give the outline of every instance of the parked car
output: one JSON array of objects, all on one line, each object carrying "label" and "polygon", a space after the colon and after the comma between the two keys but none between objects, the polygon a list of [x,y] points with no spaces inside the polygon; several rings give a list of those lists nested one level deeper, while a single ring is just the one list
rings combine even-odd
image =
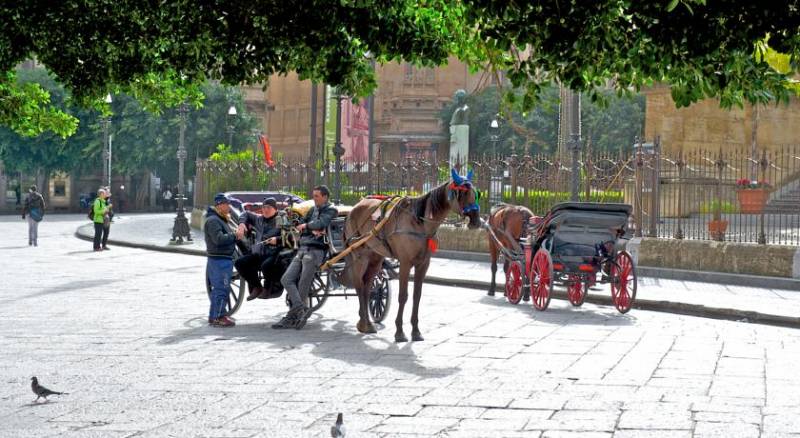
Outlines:
[{"label": "parked car", "polygon": [[264,198],[269,197],[273,197],[277,202],[279,210],[285,208],[292,204],[304,202],[304,200],[298,196],[290,193],[269,191],[243,191],[239,192],[225,192],[226,197],[230,200],[231,208],[237,219],[242,211],[254,211],[259,212]]}]

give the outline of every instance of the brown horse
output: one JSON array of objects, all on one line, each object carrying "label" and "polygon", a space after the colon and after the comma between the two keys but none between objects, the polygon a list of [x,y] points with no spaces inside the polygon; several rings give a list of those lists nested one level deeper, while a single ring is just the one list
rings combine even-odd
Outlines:
[{"label": "brown horse", "polygon": [[[502,203],[495,206],[491,209],[488,223],[493,229],[500,244],[513,251],[519,251],[521,254],[521,249],[518,243],[523,234],[527,229],[531,217],[533,217],[533,213],[526,207],[507,204]],[[492,237],[490,233],[487,233],[490,253],[492,277],[488,295],[495,296],[497,263],[498,257],[500,251],[497,243]],[[509,264],[508,260],[504,258],[504,272],[507,272]]]},{"label": "brown horse", "polygon": [[[381,230],[365,244],[346,257],[346,265],[341,280],[343,284],[356,289],[359,300],[359,318],[357,329],[362,333],[377,333],[367,314],[369,292],[373,279],[381,268],[384,258],[396,258],[399,262],[399,295],[395,338],[396,342],[404,342],[408,340],[403,331],[403,312],[408,296],[408,284],[411,268],[414,267],[414,293],[411,320],[413,341],[423,341],[418,325],[418,315],[422,286],[435,246],[435,236],[439,227],[451,211],[469,218],[468,228],[473,229],[480,227],[479,209],[476,203],[477,193],[471,184],[471,171],[467,178],[462,178],[453,170],[451,174],[453,179],[418,197],[401,199],[389,213],[390,217]],[[345,226],[345,241],[351,244],[356,238],[369,236],[376,226],[376,216],[381,214],[381,199],[362,199],[348,215]]]}]

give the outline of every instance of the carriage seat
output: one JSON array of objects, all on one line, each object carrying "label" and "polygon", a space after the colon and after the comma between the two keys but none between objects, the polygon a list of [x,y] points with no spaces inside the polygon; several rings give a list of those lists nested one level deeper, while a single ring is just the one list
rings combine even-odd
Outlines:
[{"label": "carriage seat", "polygon": [[610,241],[615,242],[624,233],[628,218],[625,211],[605,211],[577,210],[564,209],[556,213],[549,225],[549,232],[552,236],[552,252],[557,255],[570,256],[579,256],[588,257],[598,255],[598,246]]}]

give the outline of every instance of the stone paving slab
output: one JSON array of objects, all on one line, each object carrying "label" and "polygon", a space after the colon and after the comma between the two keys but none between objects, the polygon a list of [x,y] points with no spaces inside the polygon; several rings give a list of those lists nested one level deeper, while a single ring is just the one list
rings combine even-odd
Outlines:
[{"label": "stone paving slab", "polygon": [[[374,335],[361,335],[355,329],[356,301],[330,298],[303,330],[274,331],[268,327],[286,311],[280,300],[245,302],[234,329],[211,329],[205,321],[208,304],[203,281],[203,258],[120,247],[99,254],[73,235],[80,218],[50,217],[41,227],[39,248],[24,246],[25,223],[0,217],[0,230],[7,239],[0,249],[4,282],[0,283],[0,300],[6,313],[0,328],[0,375],[5,389],[0,396],[0,437],[326,437],[337,412],[343,412],[349,436],[380,437],[444,436],[573,437],[665,437],[718,436],[791,436],[800,434],[800,411],[797,403],[798,385],[792,371],[800,350],[800,330],[637,310],[622,316],[609,307],[587,304],[576,310],[564,301],[554,301],[547,312],[533,312],[464,289],[425,284],[420,319],[425,342],[395,344],[391,322]],[[34,405],[30,376],[37,375],[43,385],[70,393]]]}]

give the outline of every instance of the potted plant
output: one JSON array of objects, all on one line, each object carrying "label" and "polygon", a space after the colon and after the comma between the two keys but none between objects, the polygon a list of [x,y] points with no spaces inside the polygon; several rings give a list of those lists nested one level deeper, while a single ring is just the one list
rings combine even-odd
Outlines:
[{"label": "potted plant", "polygon": [[769,197],[769,194],[772,188],[767,181],[761,180],[761,181],[745,179],[736,180],[736,191],[740,206],[740,212],[747,214],[757,214],[762,213]]}]

